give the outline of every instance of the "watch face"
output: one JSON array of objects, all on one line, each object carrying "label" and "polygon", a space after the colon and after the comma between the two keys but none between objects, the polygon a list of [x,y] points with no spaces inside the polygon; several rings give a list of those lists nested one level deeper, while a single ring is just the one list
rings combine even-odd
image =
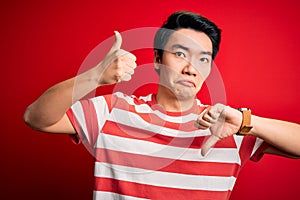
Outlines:
[{"label": "watch face", "polygon": [[238,108],[238,110],[242,112],[243,111],[247,110],[251,111],[250,108]]}]

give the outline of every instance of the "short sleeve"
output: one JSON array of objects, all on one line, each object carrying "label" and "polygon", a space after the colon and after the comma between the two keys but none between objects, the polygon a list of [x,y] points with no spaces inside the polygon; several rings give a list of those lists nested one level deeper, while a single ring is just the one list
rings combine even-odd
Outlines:
[{"label": "short sleeve", "polygon": [[241,166],[242,166],[249,160],[255,161],[259,161],[262,158],[264,150],[268,147],[267,143],[266,143],[261,139],[254,136],[250,136],[248,135],[246,136],[237,136],[240,137],[242,139],[241,144],[239,151],[239,155],[241,160]]},{"label": "short sleeve", "polygon": [[99,133],[109,114],[109,110],[107,104],[107,99],[111,99],[109,96],[103,97],[105,96],[100,96],[91,99],[85,100],[81,100],[72,105],[70,109],[66,113],[75,130],[77,134],[71,137],[73,141],[77,144],[82,142],[91,152],[95,148],[95,144],[97,140]]},{"label": "short sleeve", "polygon": [[264,151],[269,147],[269,144],[263,141],[262,139],[258,138],[257,137],[252,154],[250,158],[250,160],[255,161],[253,162],[258,162],[263,156],[264,155]]}]

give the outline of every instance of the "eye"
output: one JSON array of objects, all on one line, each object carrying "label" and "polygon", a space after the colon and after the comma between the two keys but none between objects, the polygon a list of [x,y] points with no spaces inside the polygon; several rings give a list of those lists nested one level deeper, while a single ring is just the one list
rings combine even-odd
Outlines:
[{"label": "eye", "polygon": [[185,57],[187,56],[182,52],[175,52],[174,54],[178,57],[186,58]]},{"label": "eye", "polygon": [[209,63],[210,60],[208,58],[204,57],[199,59],[201,60],[200,61],[204,63]]}]

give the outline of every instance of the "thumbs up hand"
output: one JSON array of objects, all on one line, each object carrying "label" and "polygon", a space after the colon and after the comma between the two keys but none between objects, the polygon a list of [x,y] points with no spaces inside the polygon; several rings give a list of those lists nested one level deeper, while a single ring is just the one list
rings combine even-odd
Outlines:
[{"label": "thumbs up hand", "polygon": [[119,32],[115,31],[115,41],[113,45],[110,50],[102,61],[97,66],[99,70],[100,73],[98,82],[99,86],[113,84],[122,81],[127,81],[131,80],[131,76],[132,76],[137,65],[136,64],[136,58],[133,54],[122,49],[121,48],[122,42],[122,38]]}]

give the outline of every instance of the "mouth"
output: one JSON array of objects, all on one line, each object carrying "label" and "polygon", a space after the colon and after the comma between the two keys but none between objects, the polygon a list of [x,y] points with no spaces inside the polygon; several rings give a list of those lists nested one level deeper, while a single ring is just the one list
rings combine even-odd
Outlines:
[{"label": "mouth", "polygon": [[180,80],[176,83],[178,83],[184,86],[191,87],[196,87],[195,83],[192,81],[186,80],[182,79],[184,80]]}]

